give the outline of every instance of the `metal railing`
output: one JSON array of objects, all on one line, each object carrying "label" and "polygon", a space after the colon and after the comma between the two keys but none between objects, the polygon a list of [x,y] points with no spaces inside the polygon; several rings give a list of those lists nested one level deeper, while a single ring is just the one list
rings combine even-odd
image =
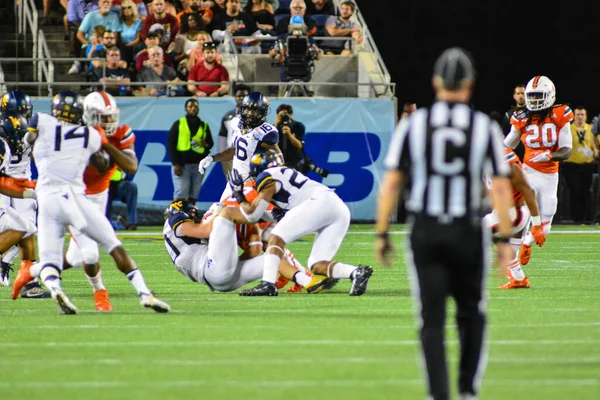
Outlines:
[{"label": "metal railing", "polygon": [[18,9],[17,15],[18,19],[17,23],[18,29],[18,33],[23,35],[23,48],[26,48],[28,40],[28,29],[31,34],[32,44],[32,57],[37,58],[38,22],[38,12],[34,0],[19,0],[17,5]]},{"label": "metal railing", "polygon": [[7,91],[7,87],[5,83],[5,79],[4,74],[2,67],[2,65],[0,62],[0,93],[6,93]]},{"label": "metal railing", "polygon": [[[41,84],[44,80],[48,83],[47,88],[49,96],[52,96],[52,85],[54,82],[54,64],[52,60],[52,56],[48,47],[43,30],[39,30],[38,35],[38,49],[39,61],[34,61],[34,69],[37,74],[37,81]],[[37,94],[41,96],[41,93]]]}]

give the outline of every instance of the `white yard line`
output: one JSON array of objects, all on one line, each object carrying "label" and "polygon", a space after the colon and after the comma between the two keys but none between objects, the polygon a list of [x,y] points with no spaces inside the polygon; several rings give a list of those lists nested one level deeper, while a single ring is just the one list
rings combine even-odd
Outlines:
[{"label": "white yard line", "polygon": [[[70,389],[101,388],[105,389],[116,388],[169,388],[192,387],[208,387],[273,388],[280,389],[284,388],[341,387],[355,387],[359,388],[389,386],[420,386],[424,384],[422,379],[390,379],[370,380],[366,379],[346,380],[329,380],[317,379],[311,380],[250,380],[246,381],[238,380],[180,380],[135,382],[111,381],[85,381],[77,382],[55,381],[0,382],[0,388],[13,389],[46,389],[51,388]],[[518,386],[535,387],[594,387],[600,384],[600,379],[555,379],[531,378],[523,379],[514,378],[510,379],[486,379],[483,385],[506,387]]]}]

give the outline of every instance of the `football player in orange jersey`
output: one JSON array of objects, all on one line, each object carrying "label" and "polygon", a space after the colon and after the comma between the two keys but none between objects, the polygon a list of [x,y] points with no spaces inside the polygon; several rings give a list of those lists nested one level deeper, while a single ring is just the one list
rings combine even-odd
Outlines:
[{"label": "football player in orange jersey", "polygon": [[[534,191],[539,205],[542,226],[546,235],[550,232],[551,224],[557,208],[557,198],[559,161],[566,160],[572,153],[572,137],[570,131],[570,124],[574,116],[571,108],[567,105],[554,105],[556,96],[556,90],[552,81],[544,76],[536,76],[526,84],[525,93],[525,107],[515,110],[511,118],[511,130],[503,141],[507,147],[515,148],[520,139],[523,143],[525,148],[523,171]],[[521,264],[526,265],[530,260],[534,238],[532,232],[527,232],[521,245],[519,257]]]},{"label": "football player in orange jersey", "polygon": [[[85,125],[99,127],[104,130],[109,142],[104,148],[104,157],[98,156],[92,165],[88,165],[84,173],[84,182],[86,186],[86,195],[104,214],[107,206],[110,178],[117,167],[129,174],[134,174],[138,167],[138,161],[134,149],[135,136],[129,125],[119,125],[119,111],[115,99],[108,93],[101,91],[96,91],[86,96],[83,103],[84,111],[83,118]],[[83,267],[87,278],[93,288],[96,309],[100,311],[111,311],[112,307],[108,294],[102,280],[99,261],[99,252],[97,243],[73,227],[69,227],[71,237],[68,249],[64,257],[64,269],[75,267]]]},{"label": "football player in orange jersey", "polygon": [[[545,241],[545,234],[542,227],[539,208],[535,195],[526,178],[522,170],[522,165],[516,153],[511,149],[505,149],[505,157],[508,163],[511,167],[511,174],[510,178],[513,191],[513,207],[509,209],[509,215],[513,223],[512,237],[508,240],[514,251],[514,255],[507,269],[506,276],[510,281],[498,287],[502,289],[530,288],[530,283],[528,277],[524,275],[523,269],[522,269],[517,256],[519,248],[522,242],[523,236],[529,225],[532,220],[532,232],[535,242],[541,247]],[[495,239],[497,238],[497,228],[499,223],[499,219],[494,209],[492,212],[484,217],[484,223],[491,229]],[[491,181],[486,180],[487,189],[491,189]]]}]

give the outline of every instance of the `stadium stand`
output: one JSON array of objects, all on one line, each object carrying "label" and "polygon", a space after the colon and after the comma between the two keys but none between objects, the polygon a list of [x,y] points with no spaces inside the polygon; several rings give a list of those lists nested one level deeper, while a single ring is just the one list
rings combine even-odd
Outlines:
[{"label": "stadium stand", "polygon": [[[67,89],[78,90],[84,93],[95,86],[89,85],[84,76],[67,74],[68,68],[74,59],[69,57],[68,44],[64,39],[64,28],[59,25],[41,25],[38,21],[41,17],[41,11],[37,8],[35,0],[23,0],[12,4],[7,0],[0,0],[8,17],[0,28],[3,33],[0,38],[0,63],[4,72],[6,86],[10,89],[18,85],[23,88],[32,87],[31,93],[37,91],[37,96],[46,96]],[[310,84],[316,96],[327,97],[394,97],[394,85],[358,7],[353,18],[364,30],[364,43],[350,56],[323,56],[316,64]],[[277,95],[280,68],[272,66],[272,60],[267,54],[238,54],[230,44],[225,43],[226,47],[232,50],[222,52],[222,63],[228,70],[232,80],[252,83],[258,90],[265,90],[270,96]],[[284,11],[289,9],[289,1],[281,1],[276,17],[276,21],[290,17]],[[319,30],[316,39],[325,35],[324,27],[327,15],[315,15]],[[339,7],[341,0],[334,0],[335,5]],[[273,41],[273,36],[263,39]]]}]

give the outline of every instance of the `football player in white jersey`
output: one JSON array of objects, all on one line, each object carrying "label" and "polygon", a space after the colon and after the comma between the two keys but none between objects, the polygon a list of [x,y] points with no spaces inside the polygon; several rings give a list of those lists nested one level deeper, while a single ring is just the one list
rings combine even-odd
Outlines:
[{"label": "football player in white jersey", "polygon": [[[215,203],[207,213],[210,217],[202,219],[196,207],[187,202],[174,201],[165,212],[166,221],[163,227],[166,248],[177,270],[192,281],[207,285],[212,290],[223,292],[230,292],[259,279],[263,275],[264,255],[246,258],[239,255],[235,220],[246,222],[238,208]],[[295,267],[289,253],[280,262],[278,268],[283,275],[304,287],[308,293],[317,293],[329,286],[329,281],[323,277],[313,277]]]},{"label": "football player in white jersey", "polygon": [[[105,214],[109,195],[110,178],[118,167],[127,174],[136,174],[138,166],[138,161],[134,149],[135,135],[128,125],[119,125],[119,109],[113,96],[103,91],[96,91],[87,95],[83,101],[83,122],[89,126],[99,126],[106,134],[108,141],[101,153],[96,153],[99,157],[98,163],[106,165],[100,172],[94,165],[89,165],[84,172],[85,192],[88,198],[101,213]],[[86,277],[92,286],[94,293],[95,306],[98,311],[111,311],[112,307],[108,293],[103,283],[100,269],[98,244],[92,239],[71,226],[70,230],[71,236],[68,248],[64,258],[64,269],[75,267],[83,267]],[[103,153],[110,157],[108,161],[104,158]]]},{"label": "football player in white jersey", "polygon": [[333,260],[347,232],[350,222],[350,210],[332,189],[305,176],[293,168],[283,167],[277,156],[267,152],[254,155],[250,163],[250,175],[256,176],[256,188],[259,194],[250,204],[246,201],[243,191],[243,179],[234,168],[231,173],[229,181],[242,213],[247,220],[252,223],[261,219],[270,202],[281,209],[287,211],[271,232],[266,250],[262,281],[258,286],[239,292],[244,296],[270,296],[277,295],[276,280],[278,267],[286,245],[310,233],[316,233],[307,265],[314,274],[327,276],[328,278],[352,280],[350,296],[359,296],[365,293],[368,281],[374,270],[369,266],[356,266],[339,262]]},{"label": "football player in white jersey", "polygon": [[[257,153],[272,149],[278,154],[282,154],[278,146],[279,136],[278,130],[272,125],[266,122],[266,118],[270,110],[269,100],[259,92],[250,92],[243,100],[240,109],[240,115],[232,119],[231,125],[235,127],[234,134],[233,146],[224,151],[213,156],[208,156],[199,163],[199,170],[202,175],[213,161],[217,162],[233,160],[232,167],[237,170],[244,181],[250,178],[250,160]],[[221,198],[221,202],[232,194],[227,184]]]},{"label": "football player in white jersey", "polygon": [[13,299],[20,289],[35,276],[40,277],[63,313],[68,314],[77,314],[77,309],[62,289],[60,279],[63,266],[63,251],[66,227],[70,226],[74,227],[99,243],[113,258],[117,266],[127,277],[137,292],[142,306],[150,308],[157,312],[168,312],[171,307],[153,296],[137,266],[122,246],[104,213],[98,210],[85,195],[84,170],[93,155],[109,142],[102,128],[82,126],[83,104],[81,96],[74,92],[65,91],[58,94],[53,98],[51,107],[52,115],[38,113],[33,116],[26,139],[33,147],[33,154],[39,174],[36,187],[39,213],[38,222],[38,243],[40,262],[34,266],[22,265],[13,286]]},{"label": "football player in white jersey", "polygon": [[[0,252],[6,255],[13,252],[13,258],[19,250],[22,264],[33,263],[36,257],[34,235],[36,231],[35,220],[35,206],[33,210],[33,220],[26,215],[26,210],[11,207],[11,203],[15,205],[17,201],[30,200],[34,202],[34,192],[30,190],[25,193],[25,198],[16,199],[13,194],[2,192],[7,201],[0,206]],[[0,156],[0,167],[1,181],[15,180],[8,177],[11,172],[11,162],[13,155],[18,156],[23,152],[23,137],[27,130],[27,120],[19,114],[5,113],[0,122]],[[8,272],[11,267],[7,264],[2,266],[2,272],[0,276],[0,286],[9,286],[10,282]],[[16,182],[30,182],[29,187],[33,188],[35,184],[26,177],[18,176]],[[33,293],[39,298],[43,297],[46,292],[35,283],[36,289],[41,293]],[[28,293],[34,290],[29,288]]]}]

